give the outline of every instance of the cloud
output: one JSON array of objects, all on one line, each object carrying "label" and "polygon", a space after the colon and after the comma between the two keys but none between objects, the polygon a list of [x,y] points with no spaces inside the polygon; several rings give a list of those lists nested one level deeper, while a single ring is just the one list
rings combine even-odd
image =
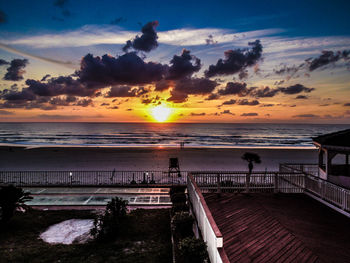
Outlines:
[{"label": "cloud", "polygon": [[46,75],[42,77],[41,81],[45,81],[50,77],[52,76],[50,74],[46,74]]},{"label": "cloud", "polygon": [[346,107],[350,106],[350,103],[345,103],[344,106],[348,106]]},{"label": "cloud", "polygon": [[86,98],[78,100],[75,104],[72,105],[76,106],[86,107],[92,105],[93,105],[92,99],[88,98]]},{"label": "cloud", "polygon": [[296,84],[285,88],[284,87],[280,87],[278,88],[282,93],[290,95],[293,94],[295,94],[303,92],[309,93],[315,89],[313,88],[308,88],[301,84]]},{"label": "cloud", "polygon": [[213,45],[218,43],[218,41],[215,41],[213,35],[210,34],[207,39],[205,39],[206,44],[209,45]]},{"label": "cloud", "polygon": [[29,62],[27,59],[13,59],[10,64],[10,67],[7,68],[7,72],[3,78],[4,80],[17,81],[24,79],[23,78],[23,74],[25,73],[24,69]]},{"label": "cloud", "polygon": [[7,16],[1,9],[0,12],[0,24],[7,22]]},{"label": "cloud", "polygon": [[0,59],[0,66],[5,65],[11,64],[7,61],[2,59]]},{"label": "cloud", "polygon": [[35,95],[40,96],[48,96],[53,97],[51,96],[66,95],[71,95],[83,97],[87,96],[92,97],[96,93],[97,89],[93,87],[87,87],[87,85],[83,83],[78,79],[75,79],[70,76],[60,76],[55,78],[51,78],[46,82],[39,81],[31,79],[27,79],[26,82],[27,88],[22,89],[22,91],[28,91]]},{"label": "cloud", "polygon": [[281,90],[279,89],[273,89],[267,86],[259,89],[257,88],[252,88],[250,89],[251,93],[251,95],[257,98],[273,97],[278,94]]},{"label": "cloud", "polygon": [[181,56],[174,55],[171,61],[170,62],[171,66],[169,67],[167,79],[174,80],[186,77],[191,77],[194,72],[198,72],[201,68],[201,60],[195,56],[191,55],[189,50],[184,49],[183,48]]},{"label": "cloud", "polygon": [[101,57],[88,54],[82,58],[80,70],[75,73],[79,76],[81,82],[86,83],[91,86],[100,85],[104,86],[113,85],[130,85],[147,84],[161,80],[165,76],[168,66],[153,62],[146,62],[134,52],[130,52],[117,57],[106,55]]},{"label": "cloud", "polygon": [[315,118],[319,117],[319,115],[311,114],[301,114],[299,115],[295,115],[292,117],[297,118]]},{"label": "cloud", "polygon": [[237,95],[241,97],[248,95],[250,91],[247,87],[247,85],[246,83],[234,82],[228,82],[225,88],[218,91],[218,94],[223,95]]},{"label": "cloud", "polygon": [[173,84],[174,83],[168,80],[159,80],[161,81],[157,81],[155,87],[155,91],[161,91],[159,92],[163,91],[168,90]]},{"label": "cloud", "polygon": [[110,24],[115,25],[119,25],[119,24],[127,21],[127,19],[123,17],[119,17],[114,19],[110,22]]},{"label": "cloud", "polygon": [[283,67],[279,69],[275,69],[273,70],[275,74],[280,75],[288,74],[293,76],[296,73],[305,66],[305,63],[303,63],[298,66],[294,65],[291,66],[283,65]]},{"label": "cloud", "polygon": [[203,112],[204,113],[193,113],[193,112],[189,115],[192,116],[204,116],[207,114]]},{"label": "cloud", "polygon": [[221,106],[224,105],[232,105],[236,103],[236,100],[232,99],[231,100],[225,101],[223,102]]},{"label": "cloud", "polygon": [[206,78],[184,78],[177,81],[176,80],[175,86],[171,91],[171,96],[167,100],[175,103],[179,103],[187,101],[188,95],[205,95],[211,93],[215,88],[218,84],[217,82]]},{"label": "cloud", "polygon": [[261,104],[260,107],[271,107],[275,106],[275,104]]},{"label": "cloud", "polygon": [[254,116],[258,116],[258,113],[243,113],[239,116],[249,117]]},{"label": "cloud", "polygon": [[207,100],[216,100],[220,98],[220,96],[218,95],[219,94],[214,93],[210,94],[207,98],[204,99]]},{"label": "cloud", "polygon": [[161,99],[158,95],[154,97],[147,97],[141,100],[141,103],[144,104],[148,105],[149,104],[155,104],[160,105],[161,103]]},{"label": "cloud", "polygon": [[136,97],[145,94],[145,90],[143,87],[135,88],[128,86],[113,86],[108,92],[105,97],[111,98],[114,97]]},{"label": "cloud", "polygon": [[336,51],[337,52],[332,51],[324,50],[320,56],[309,61],[308,62],[308,69],[311,71],[313,71],[319,68],[338,61],[341,59],[347,59],[349,58],[350,50]]},{"label": "cloud", "polygon": [[108,107],[108,109],[119,109],[119,107],[117,106],[111,106],[113,107]]},{"label": "cloud", "polygon": [[131,47],[132,49],[140,51],[149,52],[154,49],[157,48],[158,44],[157,40],[158,38],[157,33],[155,30],[158,25],[158,21],[152,21],[143,26],[141,30],[142,34],[141,36],[137,36],[132,40],[128,40],[126,44],[123,48],[123,51],[127,52]]},{"label": "cloud", "polygon": [[[139,32],[133,31],[127,31],[113,25],[86,25],[78,29],[69,31],[32,35],[25,35],[15,38],[3,40],[3,44],[14,45],[23,45],[30,46],[34,48],[75,47],[106,44],[118,44],[122,45],[135,36]],[[267,29],[261,30],[240,32],[238,33],[230,30],[217,28],[202,28],[198,29],[192,28],[173,29],[172,30],[157,32],[158,37],[157,41],[162,44],[186,47],[202,45],[206,45],[206,40],[211,33],[220,44],[236,42],[239,40],[246,42],[248,40],[255,39],[258,37],[265,36],[282,32],[282,29]]]},{"label": "cloud", "polygon": [[225,51],[225,59],[219,59],[215,65],[210,65],[208,69],[204,72],[206,77],[212,77],[220,75],[229,75],[237,73],[243,71],[248,67],[255,65],[261,57],[262,53],[262,46],[259,39],[255,41],[247,43],[252,48],[249,50],[244,50],[238,49]]},{"label": "cloud", "polygon": [[308,96],[303,95],[299,95],[294,99],[308,99]]},{"label": "cloud", "polygon": [[225,111],[219,113],[222,115],[226,114],[231,115],[236,115],[233,113],[229,111],[231,110],[223,110]]},{"label": "cloud", "polygon": [[254,100],[250,101],[246,99],[242,99],[244,100],[239,100],[237,104],[240,105],[244,105],[255,106],[260,104],[261,103],[257,100]]},{"label": "cloud", "polygon": [[[297,94],[303,92],[308,93],[312,92],[315,88],[308,88],[301,84],[296,84],[286,87],[280,87],[273,89],[267,86],[262,88],[258,88],[254,87],[249,88],[249,92],[248,94],[254,97],[259,98],[269,97],[273,97],[280,93],[282,93],[288,95],[292,95]],[[300,96],[299,99],[301,98]]]},{"label": "cloud", "polygon": [[62,61],[54,59],[36,55],[21,51],[21,50],[16,49],[4,44],[0,43],[0,49],[2,49],[12,53],[17,54],[22,56],[31,58],[39,60],[46,62],[52,63],[65,66],[72,67],[73,67],[73,63],[69,61]]},{"label": "cloud", "polygon": [[14,115],[14,112],[9,111],[5,110],[0,110],[0,115]]}]

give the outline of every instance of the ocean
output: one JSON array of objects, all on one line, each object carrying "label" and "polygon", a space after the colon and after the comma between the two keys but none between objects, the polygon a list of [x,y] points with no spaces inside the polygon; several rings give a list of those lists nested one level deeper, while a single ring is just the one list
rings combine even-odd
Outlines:
[{"label": "ocean", "polygon": [[150,146],[162,146],[167,147],[178,146],[180,142],[184,142],[186,147],[306,147],[313,147],[311,138],[323,134],[350,128],[350,124],[261,124],[215,123],[106,123],[0,123],[0,145],[6,145],[10,144],[32,146],[126,146],[135,147],[139,146],[143,147]]}]

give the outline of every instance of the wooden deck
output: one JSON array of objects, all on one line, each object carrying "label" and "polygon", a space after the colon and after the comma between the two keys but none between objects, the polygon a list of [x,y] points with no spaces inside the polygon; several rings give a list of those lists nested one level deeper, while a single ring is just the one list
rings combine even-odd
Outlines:
[{"label": "wooden deck", "polygon": [[256,194],[250,196],[224,193],[220,198],[215,194],[204,194],[205,199],[217,225],[222,233],[224,242],[224,249],[231,263],[232,262],[350,262],[350,219],[335,212],[305,195],[297,194],[272,195]]}]

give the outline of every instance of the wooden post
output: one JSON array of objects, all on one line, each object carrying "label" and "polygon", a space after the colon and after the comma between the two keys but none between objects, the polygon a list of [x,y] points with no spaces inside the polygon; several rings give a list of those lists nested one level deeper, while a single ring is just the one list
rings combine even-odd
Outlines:
[{"label": "wooden post", "polygon": [[246,193],[249,193],[250,191],[250,173],[247,173],[246,176]]},{"label": "wooden post", "polygon": [[274,193],[278,193],[279,192],[278,185],[278,173],[275,173],[274,180]]},{"label": "wooden post", "polygon": [[218,172],[217,177],[217,194],[219,198],[221,195],[221,186],[220,175]]}]

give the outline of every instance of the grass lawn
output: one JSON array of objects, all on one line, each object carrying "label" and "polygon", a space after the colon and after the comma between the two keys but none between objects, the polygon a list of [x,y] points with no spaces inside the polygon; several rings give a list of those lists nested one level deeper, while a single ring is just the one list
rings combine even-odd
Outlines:
[{"label": "grass lawn", "polygon": [[21,214],[17,213],[11,220],[6,228],[0,229],[0,262],[96,262],[116,262],[120,263],[137,262],[155,262],[159,263],[172,261],[171,247],[169,210],[165,209],[157,209],[147,210],[139,209],[131,212],[126,226],[122,228],[122,232],[113,242],[101,243],[92,242],[85,244],[61,245],[51,245],[44,242],[38,238],[40,233],[44,231],[51,225],[69,219],[80,219],[93,218],[91,211],[72,210],[68,211],[43,211],[33,210],[25,214]]}]

